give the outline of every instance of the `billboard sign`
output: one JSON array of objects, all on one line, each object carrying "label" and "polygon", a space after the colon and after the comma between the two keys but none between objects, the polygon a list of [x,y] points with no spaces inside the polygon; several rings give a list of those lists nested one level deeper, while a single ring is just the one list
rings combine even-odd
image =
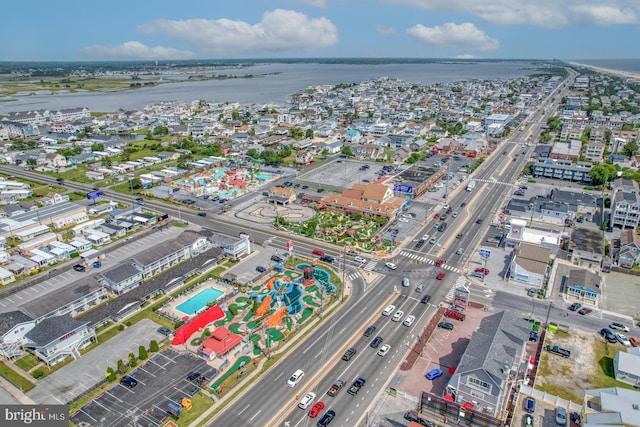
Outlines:
[{"label": "billboard sign", "polygon": [[484,258],[489,258],[491,254],[491,251],[488,249],[480,249],[479,252],[480,256]]},{"label": "billboard sign", "polygon": [[408,185],[402,184],[395,184],[394,187],[394,192],[408,193],[412,193],[413,191],[413,187]]},{"label": "billboard sign", "polygon": [[98,191],[95,191],[87,193],[87,198],[88,200],[92,200],[97,198],[101,196],[102,194],[102,193]]}]

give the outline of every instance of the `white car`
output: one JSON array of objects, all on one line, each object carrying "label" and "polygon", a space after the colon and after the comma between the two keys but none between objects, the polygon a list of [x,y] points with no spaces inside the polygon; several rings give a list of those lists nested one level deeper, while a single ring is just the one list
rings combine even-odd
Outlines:
[{"label": "white car", "polygon": [[402,218],[398,218],[398,221],[405,223],[408,223],[408,219],[406,218],[400,217]]},{"label": "white car", "polygon": [[619,343],[625,346],[630,346],[630,342],[627,336],[621,333],[616,333],[615,336]]},{"label": "white car", "polygon": [[404,312],[400,310],[398,310],[394,315],[392,318],[392,321],[396,321],[396,322],[400,321],[403,316],[404,316]]},{"label": "white car", "polygon": [[453,212],[452,215],[453,218],[456,218],[458,216],[458,212]]},{"label": "white car", "polygon": [[306,409],[315,399],[316,398],[316,394],[312,392],[308,392],[310,393],[305,394],[298,404],[298,407],[302,409]]},{"label": "white car", "polygon": [[304,376],[304,372],[301,370],[296,370],[288,380],[287,385],[289,387],[293,387],[301,381]]},{"label": "white car", "polygon": [[364,257],[360,256],[355,256],[354,259],[355,262],[361,263],[361,264],[366,262],[367,261]]},{"label": "white car", "polygon": [[411,326],[415,320],[415,316],[411,315],[410,315],[404,320],[403,325],[406,326]]},{"label": "white car", "polygon": [[382,313],[383,316],[390,316],[393,311],[395,310],[395,306],[394,305],[390,305],[385,308],[385,309]]},{"label": "white car", "polygon": [[385,262],[385,266],[390,269],[393,270],[395,270],[397,268],[396,264],[395,264],[391,262],[387,262],[386,264]]},{"label": "white car", "polygon": [[422,236],[422,240],[427,241],[429,238],[429,234],[425,234]]},{"label": "white car", "polygon": [[609,325],[609,327],[610,329],[615,330],[619,330],[625,332],[629,332],[629,330],[628,326],[625,325],[617,322],[614,322]]},{"label": "white car", "polygon": [[377,351],[377,355],[382,356],[384,357],[386,354],[390,349],[390,345],[386,344],[385,344]]}]

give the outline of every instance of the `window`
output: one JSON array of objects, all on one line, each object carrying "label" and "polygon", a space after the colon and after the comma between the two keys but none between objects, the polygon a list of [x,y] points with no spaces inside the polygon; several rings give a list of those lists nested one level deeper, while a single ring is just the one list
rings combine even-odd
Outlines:
[{"label": "window", "polygon": [[468,377],[467,382],[470,385],[484,389],[488,391],[490,391],[491,387],[490,384],[487,383],[474,377]]},{"label": "window", "polygon": [[485,394],[481,392],[475,390],[471,390],[470,393],[473,396],[479,399],[484,400],[485,396]]}]

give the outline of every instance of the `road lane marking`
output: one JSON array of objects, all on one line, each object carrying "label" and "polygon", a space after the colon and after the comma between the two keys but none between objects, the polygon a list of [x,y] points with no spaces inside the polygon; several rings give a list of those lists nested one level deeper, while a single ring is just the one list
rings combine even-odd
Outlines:
[{"label": "road lane marking", "polygon": [[239,412],[238,411],[238,415],[242,415],[242,413],[243,413],[252,405],[250,404],[249,404]]}]

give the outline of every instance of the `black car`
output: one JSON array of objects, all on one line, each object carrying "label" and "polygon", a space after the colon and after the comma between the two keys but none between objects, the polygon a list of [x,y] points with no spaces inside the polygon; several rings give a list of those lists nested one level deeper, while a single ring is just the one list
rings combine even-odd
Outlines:
[{"label": "black car", "polygon": [[369,326],[365,331],[363,335],[365,336],[363,337],[368,337],[374,333],[377,329],[376,326]]},{"label": "black car", "polygon": [[466,206],[466,202],[462,202],[460,205],[460,207],[465,207]]},{"label": "black car", "polygon": [[317,427],[325,427],[332,422],[335,417],[336,414],[334,410],[331,409],[327,411],[317,423]]},{"label": "black car", "polygon": [[613,343],[617,342],[617,338],[616,337],[611,330],[607,329],[608,328],[604,328],[602,329],[601,329],[600,333],[608,342]]},{"label": "black car", "polygon": [[279,263],[283,262],[283,258],[277,255],[272,255],[271,258],[272,261]]},{"label": "black car", "polygon": [[476,220],[476,224],[482,224],[483,220],[484,219],[479,218]]},{"label": "black car", "polygon": [[577,303],[573,303],[569,308],[570,311],[576,311],[580,309],[581,305],[582,304],[575,302]]},{"label": "black car", "polygon": [[86,267],[80,264],[78,264],[73,266],[73,270],[80,272],[82,272],[86,271]]},{"label": "black car", "polygon": [[156,330],[161,334],[167,336],[171,334],[172,333],[170,329],[165,327],[160,327]]},{"label": "black car", "polygon": [[199,372],[191,372],[187,375],[186,380],[189,381],[195,381],[202,376]]},{"label": "black car", "polygon": [[328,255],[324,255],[319,258],[322,261],[329,263],[333,263],[335,260],[336,259],[332,256]]},{"label": "black car", "polygon": [[416,243],[415,248],[419,249],[420,248],[424,245],[425,241],[422,239],[421,239]]},{"label": "black car", "polygon": [[378,348],[381,343],[382,343],[383,339],[381,336],[376,336],[372,342],[370,343],[370,347],[374,348]]},{"label": "black car", "polygon": [[460,233],[456,235],[456,239],[461,239],[463,237],[463,233]]},{"label": "black car", "polygon": [[453,330],[454,326],[452,323],[448,322],[439,322],[437,326],[440,328],[448,330]]},{"label": "black car", "polygon": [[198,212],[198,214],[197,215],[202,217],[206,217],[207,216],[206,212]]},{"label": "black car", "polygon": [[122,385],[131,388],[135,387],[138,383],[136,379],[130,376],[126,376],[122,378],[121,377],[120,384]]},{"label": "black car", "polygon": [[425,304],[429,302],[431,297],[431,296],[427,294],[423,296],[421,300],[421,303]]},{"label": "black car", "polygon": [[264,273],[266,270],[267,269],[263,266],[257,266],[256,268],[256,272],[257,271],[261,273]]},{"label": "black car", "polygon": [[323,188],[319,188],[318,187],[317,192],[320,193],[324,192],[324,189]]}]

